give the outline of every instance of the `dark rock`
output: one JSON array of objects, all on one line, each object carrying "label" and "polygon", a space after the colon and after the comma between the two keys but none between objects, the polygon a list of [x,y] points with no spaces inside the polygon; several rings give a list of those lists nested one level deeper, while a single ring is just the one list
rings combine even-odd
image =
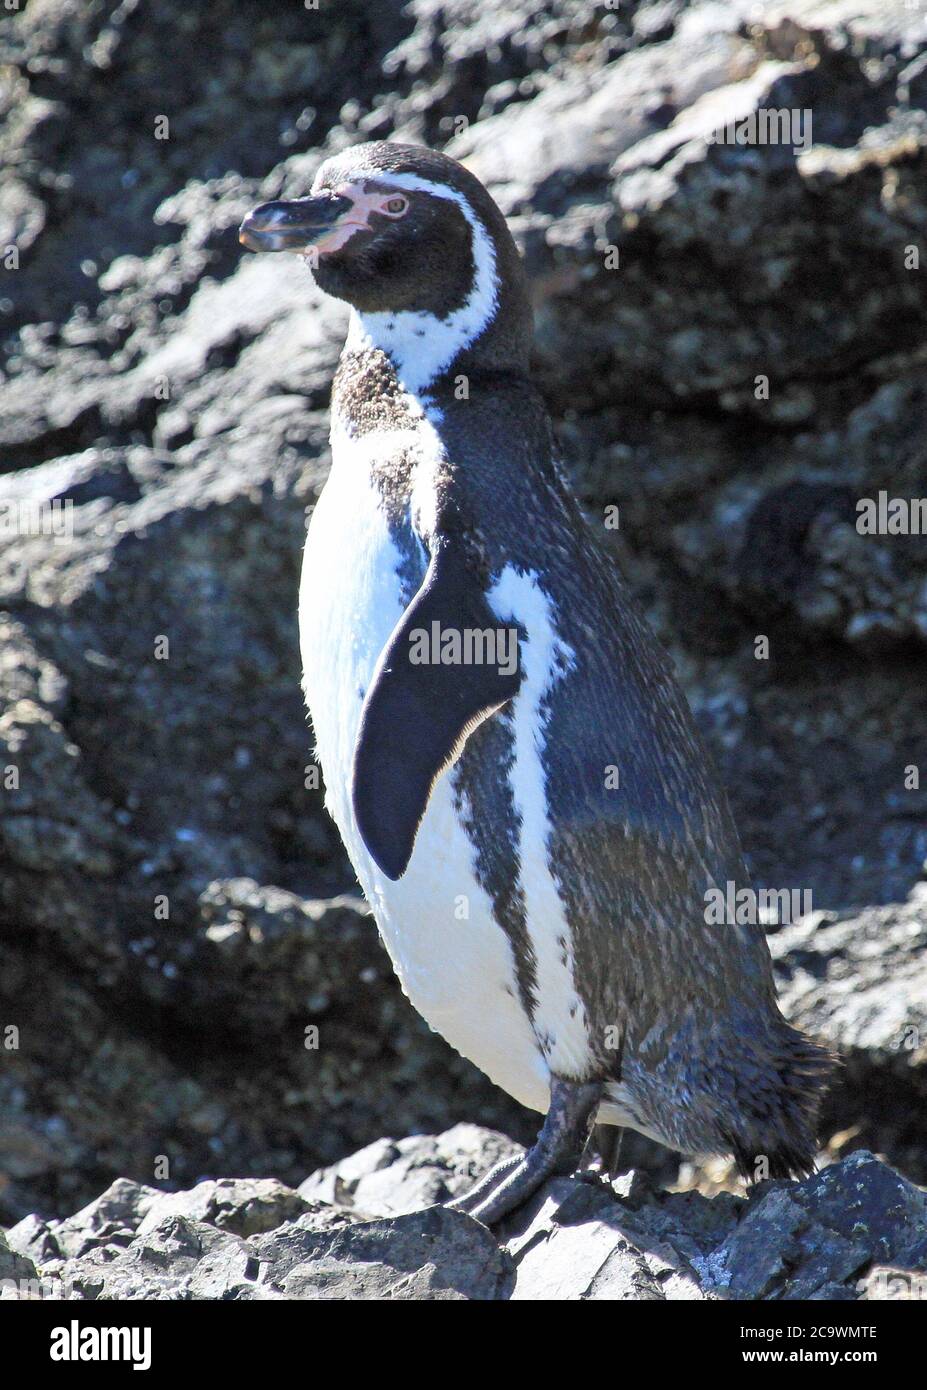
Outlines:
[{"label": "dark rock", "polygon": [[868,1252],[867,1264],[874,1257],[878,1263],[909,1264],[912,1269],[919,1269],[927,1258],[927,1194],[866,1151],[861,1150],[796,1186],[796,1199],[812,1218],[847,1240],[863,1244]]},{"label": "dark rock", "polygon": [[241,1239],[208,1225],[177,1217],[169,1217],[153,1230],[132,1240],[123,1250],[104,1243],[56,1271],[64,1298],[104,1300],[236,1297],[237,1291],[249,1283],[250,1259]]},{"label": "dark rock", "polygon": [[383,1139],[306,1179],[299,1190],[302,1197],[330,1202],[340,1207],[355,1208],[368,1214],[394,1214],[416,1211],[460,1194],[495,1164],[519,1151],[519,1146],[504,1137],[470,1124],[461,1124],[435,1138],[412,1137],[395,1141]]},{"label": "dark rock", "polygon": [[275,1229],[283,1223],[299,1216],[309,1205],[298,1193],[275,1180],[224,1179],[202,1182],[189,1192],[158,1195],[148,1208],[138,1230],[143,1236],[161,1225],[167,1216],[180,1216],[189,1221],[203,1223],[246,1237]]},{"label": "dark rock", "polygon": [[5,1233],[10,1250],[43,1264],[62,1257],[62,1251],[49,1224],[43,1221],[36,1214],[30,1214]]},{"label": "dark rock", "polygon": [[52,1226],[51,1231],[55,1243],[64,1258],[78,1257],[99,1246],[112,1243],[124,1244],[131,1239],[146,1214],[159,1196],[157,1190],[123,1179],[117,1179],[101,1196],[73,1216]]},{"label": "dark rock", "polygon": [[8,1281],[18,1282],[32,1280],[37,1278],[37,1272],[33,1261],[17,1251],[8,1241],[7,1237],[0,1231],[0,1292]]},{"label": "dark rock", "polygon": [[[732,1235],[714,1255],[720,1270],[718,1283],[737,1299],[759,1299],[772,1296],[786,1285],[800,1297],[810,1297],[823,1278],[834,1272],[840,1280],[849,1278],[866,1263],[866,1247],[860,1243],[847,1242],[832,1232],[818,1233],[818,1242],[812,1250],[809,1239],[809,1223],[801,1206],[787,1190],[781,1189],[770,1193],[747,1214]],[[803,1277],[802,1264],[810,1258],[812,1265],[810,1277]]]},{"label": "dark rock", "polygon": [[464,1215],[435,1206],[416,1213],[379,1221],[363,1221],[320,1238],[308,1261],[292,1268],[283,1280],[282,1288],[287,1297],[392,1300],[495,1299],[508,1297],[513,1282],[511,1262],[484,1226]]},{"label": "dark rock", "polygon": [[607,1300],[664,1301],[668,1299],[699,1299],[704,1296],[688,1254],[668,1240],[662,1212],[635,1204],[632,1212],[603,1187],[563,1179],[552,1183],[524,1214],[516,1213],[506,1225],[512,1233],[507,1244],[518,1269],[513,1297],[517,1300]]},{"label": "dark rock", "polygon": [[815,914],[777,933],[771,941],[784,1007],[794,1021],[830,1043],[843,1060],[825,1120],[831,1129],[850,1116],[842,1143],[869,1143],[892,1153],[898,1163],[920,1182],[927,1179],[920,1119],[927,1097],[927,926],[924,911],[924,884],[913,887],[908,903],[872,908],[860,914]]},{"label": "dark rock", "polygon": [[714,1280],[734,1297],[750,1299],[769,1297],[801,1299],[819,1296],[830,1283],[852,1288],[871,1264],[898,1262],[914,1271],[921,1270],[927,1257],[927,1196],[866,1151],[860,1151],[791,1188],[778,1183],[755,1195],[737,1228],[712,1256]]},{"label": "dark rock", "polygon": [[[191,1014],[166,1033],[157,1013],[139,1017],[139,995],[129,986],[134,952],[125,966],[128,1008],[108,1007],[77,962],[69,980],[43,956],[3,943],[3,979],[9,999],[0,1023],[17,1022],[18,1048],[4,1052],[0,1089],[0,1168],[8,1177],[1,1197],[7,1221],[16,1222],[30,1213],[73,1209],[100,1185],[99,1172],[123,1172],[144,1185],[168,1175],[171,1185],[190,1185],[207,1172],[271,1172],[295,1186],[313,1162],[330,1162],[346,1149],[398,1121],[406,1130],[451,1107],[470,1070],[427,1031],[396,991],[390,967],[368,920],[349,899],[315,903],[239,881],[211,886],[200,926],[201,977],[217,986],[224,977],[227,1018],[218,1020],[214,1050]],[[75,1047],[81,1052],[80,1089],[72,1082]],[[394,1094],[383,1083],[384,1067],[391,1068],[398,1088]]]}]

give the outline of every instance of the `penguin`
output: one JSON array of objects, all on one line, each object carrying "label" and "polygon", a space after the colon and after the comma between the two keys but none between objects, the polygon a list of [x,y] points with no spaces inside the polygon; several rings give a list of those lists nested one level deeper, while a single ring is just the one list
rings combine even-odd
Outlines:
[{"label": "penguin", "polygon": [[239,240],[250,250],[300,252],[322,291],[350,305],[349,330],[331,390],[332,470],[310,518],[300,586],[299,623],[304,685],[327,802],[403,989],[428,1024],[513,1098],[544,1116],[536,1145],[494,1170],[450,1205],[492,1225],[527,1200],[550,1175],[574,1172],[595,1125],[632,1128],[683,1154],[732,1154],[746,1178],[804,1175],[813,1170],[817,1112],[833,1061],[828,1053],[787,1023],[778,1008],[766,938],[759,923],[709,924],[711,894],[749,884],[726,796],[666,655],[567,484],[549,416],[528,371],[532,324],[524,267],[504,217],[476,176],[450,157],[423,147],[374,141],[346,149],[322,163],[307,196],[259,205],[242,223]]}]

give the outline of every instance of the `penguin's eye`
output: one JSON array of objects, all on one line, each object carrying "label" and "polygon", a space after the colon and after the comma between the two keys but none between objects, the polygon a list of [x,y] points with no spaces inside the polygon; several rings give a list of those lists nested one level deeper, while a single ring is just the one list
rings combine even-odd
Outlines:
[{"label": "penguin's eye", "polygon": [[408,207],[408,200],[404,197],[398,195],[387,200],[382,210],[389,215],[398,217],[405,213]]}]

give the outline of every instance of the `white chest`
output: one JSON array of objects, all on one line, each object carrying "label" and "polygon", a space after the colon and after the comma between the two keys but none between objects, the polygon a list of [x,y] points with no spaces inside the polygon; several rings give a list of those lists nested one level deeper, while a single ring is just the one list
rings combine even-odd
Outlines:
[{"label": "white chest", "polygon": [[[343,437],[334,439],[334,468],[316,507],[307,537],[300,594],[300,635],[305,687],[326,787],[326,804],[336,823],[405,992],[429,1024],[515,1098],[538,1111],[547,1107],[548,1068],[519,1000],[510,941],[493,917],[490,901],[474,874],[474,850],[455,813],[450,778],[443,775],[433,791],[409,866],[399,882],[390,881],[371,860],[357,830],[350,802],[350,774],[363,700],[378,659],[404,609],[401,579],[402,556],[393,539],[378,491],[369,480],[370,447]],[[434,461],[427,457],[430,434],[421,439],[376,437],[379,450],[412,446],[422,452],[421,469],[428,470]]]}]

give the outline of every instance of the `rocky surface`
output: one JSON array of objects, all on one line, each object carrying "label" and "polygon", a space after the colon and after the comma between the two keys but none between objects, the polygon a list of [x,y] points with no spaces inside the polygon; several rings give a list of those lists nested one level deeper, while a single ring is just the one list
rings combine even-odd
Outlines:
[{"label": "rocky surface", "polygon": [[7,1298],[117,1299],[636,1300],[736,1300],[917,1298],[927,1286],[927,1195],[863,1149],[799,1184],[766,1183],[744,1198],[656,1191],[646,1175],[633,1171],[609,1184],[581,1179],[555,1179],[494,1234],[471,1218],[438,1205],[516,1147],[501,1135],[460,1124],[437,1138],[382,1140],[306,1180],[297,1191],[272,1180],[204,1180],[188,1191],[166,1193],[122,1179],[71,1218],[49,1223],[29,1215],[0,1239],[0,1296]]},{"label": "rocky surface", "polygon": [[[427,140],[469,160],[508,213],[531,272],[537,323],[536,369],[590,516],[621,509],[613,550],[668,645],[722,771],[757,881],[812,892],[814,912],[772,938],[788,1011],[847,1057],[824,1120],[832,1157],[864,1143],[925,1182],[927,1154],[916,1120],[925,1078],[924,878],[927,747],[927,554],[921,537],[858,535],[855,500],[927,492],[927,366],[924,359],[927,17],[903,0],[594,4],[571,0],[489,7],[474,0],[320,0],[319,8],[30,0],[0,26],[0,1117],[0,1221],[56,1219],[93,1199],[115,1178],[191,1190],[201,1175],[231,1173],[291,1183],[386,1133],[427,1133],[468,1118],[528,1140],[536,1124],[427,1031],[400,996],[323,808],[300,693],[294,604],[304,519],[326,474],[327,390],[345,318],[291,261],[242,255],[234,228],[256,200],[303,192],[326,151],[370,136]],[[709,139],[718,122],[774,106],[812,111],[814,141],[805,147],[720,145]],[[437,1244],[475,1241],[464,1294],[503,1297],[513,1267],[447,1214],[434,1216]],[[192,1272],[208,1250],[273,1236],[218,1227],[195,1206],[178,1214],[177,1250]],[[304,1237],[338,1288],[353,1219],[337,1207]],[[679,1177],[679,1163],[641,1140],[628,1153],[662,1182]],[[390,1229],[382,1239],[417,1280],[425,1266]],[[774,1190],[718,1212],[778,1210]],[[726,1176],[682,1169],[682,1179],[713,1191]],[[664,1283],[632,1260],[641,1288]],[[896,1246],[870,1255],[890,1267]]]}]

